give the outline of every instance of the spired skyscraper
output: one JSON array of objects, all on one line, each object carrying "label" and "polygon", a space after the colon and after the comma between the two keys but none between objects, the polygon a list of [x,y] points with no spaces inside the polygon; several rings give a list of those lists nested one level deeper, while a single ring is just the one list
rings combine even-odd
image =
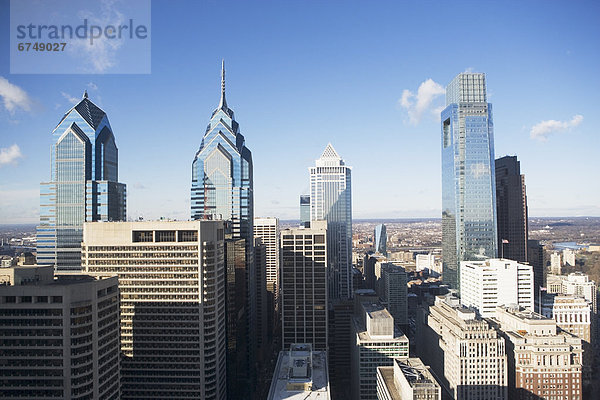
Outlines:
[{"label": "spired skyscraper", "polygon": [[98,221],[124,221],[126,217],[126,185],[118,182],[118,151],[113,133],[106,113],[88,99],[85,91],[82,100],[68,111],[63,117],[52,133],[53,141],[51,156],[51,181],[41,183],[40,192],[40,223],[37,229],[37,262],[41,265],[54,265],[57,270],[70,271],[78,271],[81,267],[81,244],[83,236],[83,223]]},{"label": "spired skyscraper", "polygon": [[498,250],[496,216],[493,125],[491,104],[487,103],[485,73],[461,73],[446,87],[446,108],[441,112],[442,176],[442,228],[443,280],[459,292],[459,269],[460,261],[474,261],[497,257]]},{"label": "spired skyscraper", "polygon": [[[225,96],[225,70],[223,61],[221,73],[221,95],[218,107],[213,112],[199,149],[194,158],[192,165],[191,206],[191,219],[196,220],[207,220],[214,219],[228,221],[226,232],[226,263],[230,266],[245,263],[245,271],[228,270],[228,287],[235,288],[244,285],[244,290],[235,291],[229,290],[227,295],[231,304],[238,302],[238,311],[228,308],[228,319],[231,323],[228,336],[239,338],[228,343],[228,398],[243,398],[242,390],[254,387],[257,313],[253,229],[253,167],[251,151],[245,146],[245,140],[234,117],[234,112],[228,107]],[[245,254],[239,254],[240,240],[244,240]],[[238,367],[237,372],[231,368],[234,364]],[[245,392],[246,397],[251,398],[252,394]]]},{"label": "spired skyscraper", "polygon": [[315,166],[309,168],[311,184],[310,205],[310,221],[327,220],[327,239],[329,296],[329,300],[352,298],[352,270],[351,266],[352,236],[351,183],[351,167],[347,166],[329,142],[321,156],[316,162]]}]

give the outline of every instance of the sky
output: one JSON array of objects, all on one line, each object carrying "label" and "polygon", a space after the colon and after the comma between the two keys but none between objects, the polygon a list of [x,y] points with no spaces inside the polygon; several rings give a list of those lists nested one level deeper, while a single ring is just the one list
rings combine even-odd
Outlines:
[{"label": "sky", "polygon": [[[309,192],[309,168],[330,142],[352,170],[353,218],[379,218],[439,217],[441,213],[441,156],[439,111],[444,105],[444,88],[459,72],[486,72],[488,100],[493,105],[495,156],[517,155],[525,176],[530,216],[600,216],[600,142],[598,128],[600,124],[600,39],[600,2],[586,1],[215,1],[153,0],[151,6],[151,73],[110,73],[126,62],[117,49],[99,53],[80,52],[81,65],[90,67],[85,74],[10,74],[10,9],[8,0],[0,0],[0,223],[37,223],[39,216],[39,183],[50,179],[51,132],[86,89],[90,99],[107,113],[119,151],[119,181],[127,184],[128,217],[189,219],[190,209],[191,164],[219,98],[221,60],[225,59],[227,98],[253,155],[255,216],[276,216],[282,219],[299,219],[299,195]],[[113,0],[102,4],[115,15],[125,14],[126,4]]]}]

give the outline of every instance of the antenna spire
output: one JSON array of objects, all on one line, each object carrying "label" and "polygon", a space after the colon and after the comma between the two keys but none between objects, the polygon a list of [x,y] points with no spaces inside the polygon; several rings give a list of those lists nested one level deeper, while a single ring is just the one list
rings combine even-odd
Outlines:
[{"label": "antenna spire", "polygon": [[219,108],[224,109],[222,108],[227,108],[227,105],[225,97],[225,74],[224,59],[222,59],[221,81],[221,97],[220,99]]},{"label": "antenna spire", "polygon": [[87,90],[84,90],[83,97],[84,99],[89,97],[88,96]]}]

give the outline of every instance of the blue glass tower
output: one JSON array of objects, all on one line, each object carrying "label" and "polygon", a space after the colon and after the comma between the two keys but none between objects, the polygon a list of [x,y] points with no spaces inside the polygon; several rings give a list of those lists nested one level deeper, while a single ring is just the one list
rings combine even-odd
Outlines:
[{"label": "blue glass tower", "polygon": [[386,227],[384,224],[380,224],[375,227],[374,232],[374,246],[375,252],[380,254],[387,255],[387,240]]},{"label": "blue glass tower", "polygon": [[101,221],[124,221],[126,217],[126,186],[118,181],[118,151],[112,129],[105,112],[89,100],[85,91],[82,100],[65,114],[52,133],[53,141],[51,157],[51,181],[41,183],[40,194],[40,223],[37,229],[37,263],[54,265],[57,270],[74,271],[81,270],[81,246],[84,222]]},{"label": "blue glass tower", "polygon": [[492,106],[487,102],[485,76],[481,73],[460,73],[446,88],[446,108],[441,112],[442,176],[442,230],[443,280],[460,293],[459,270],[461,261],[474,260],[496,257],[498,252],[496,214],[496,208]]},{"label": "blue glass tower", "polygon": [[[225,96],[225,71],[223,62],[221,73],[221,95],[218,107],[213,112],[201,143],[192,163],[191,208],[191,218],[195,220],[208,219],[216,219],[228,221],[226,238],[232,243],[226,247],[231,249],[226,255],[228,265],[245,265],[245,269],[228,272],[228,281],[232,281],[231,289],[228,293],[228,298],[237,298],[241,306],[237,309],[227,307],[228,320],[232,321],[228,334],[229,340],[228,347],[228,398],[237,398],[242,390],[246,390],[246,398],[252,397],[248,392],[248,387],[254,387],[257,313],[255,267],[253,252],[253,167],[251,151],[245,146],[245,140],[234,117],[234,111],[228,107]],[[232,370],[233,364],[238,365],[237,370]],[[239,254],[240,246],[246,251]]]}]

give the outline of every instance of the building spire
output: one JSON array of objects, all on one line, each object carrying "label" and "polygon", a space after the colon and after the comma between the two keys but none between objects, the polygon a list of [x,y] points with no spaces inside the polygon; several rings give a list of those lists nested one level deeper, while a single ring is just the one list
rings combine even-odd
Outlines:
[{"label": "building spire", "polygon": [[84,99],[89,97],[88,96],[87,90],[84,90],[83,97]]},{"label": "building spire", "polygon": [[221,96],[219,106],[220,110],[221,109],[227,108],[227,105],[225,97],[225,74],[224,59],[222,59],[221,81]]}]

